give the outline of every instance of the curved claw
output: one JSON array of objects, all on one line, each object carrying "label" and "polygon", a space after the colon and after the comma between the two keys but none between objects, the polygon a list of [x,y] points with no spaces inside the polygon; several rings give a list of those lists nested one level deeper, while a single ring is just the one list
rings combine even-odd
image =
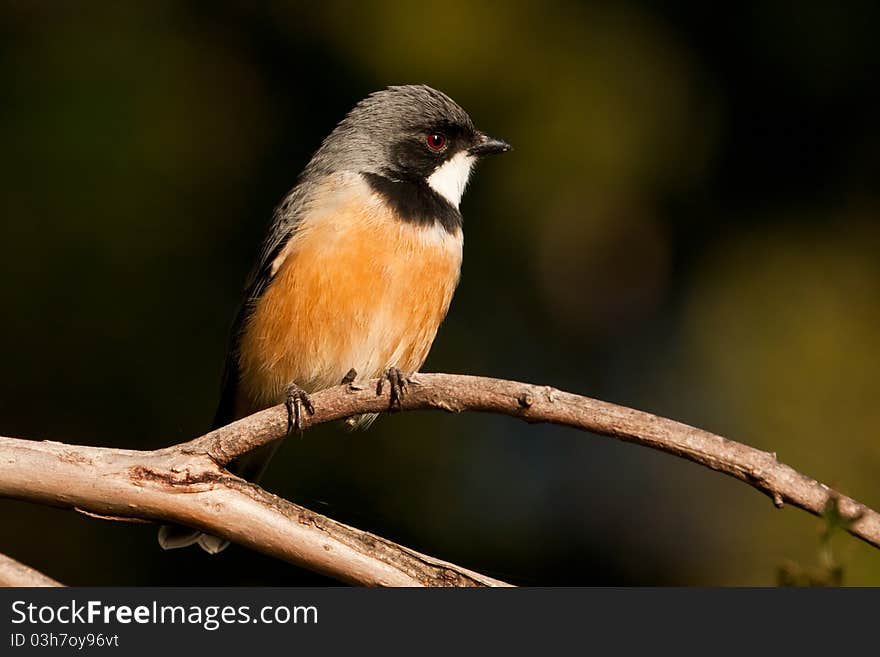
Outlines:
[{"label": "curved claw", "polygon": [[383,375],[378,382],[376,392],[377,395],[382,395],[385,381],[387,380],[390,384],[389,397],[389,410],[394,410],[395,404],[398,409],[402,408],[402,400],[406,391],[408,382],[408,378],[401,373],[397,367],[392,367],[385,370]]},{"label": "curved claw", "polygon": [[287,430],[289,435],[295,427],[300,433],[303,429],[303,409],[310,415],[314,415],[315,411],[314,407],[307,393],[295,384],[291,384],[286,388],[285,401],[285,405],[288,415],[288,425]]}]

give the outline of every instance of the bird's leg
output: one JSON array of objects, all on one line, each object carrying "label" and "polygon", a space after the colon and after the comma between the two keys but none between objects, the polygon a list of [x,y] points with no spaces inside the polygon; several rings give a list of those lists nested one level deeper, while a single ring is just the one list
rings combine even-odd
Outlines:
[{"label": "bird's leg", "polygon": [[294,383],[292,383],[287,386],[285,393],[285,405],[288,415],[288,433],[289,435],[294,427],[300,432],[303,430],[302,421],[302,416],[304,409],[310,416],[315,413],[314,407],[306,392]]},{"label": "bird's leg", "polygon": [[395,367],[387,368],[379,379],[376,391],[376,395],[382,395],[384,384],[386,380],[390,383],[389,398],[389,410],[393,410],[396,404],[397,408],[400,409],[402,400],[407,387],[408,379]]}]

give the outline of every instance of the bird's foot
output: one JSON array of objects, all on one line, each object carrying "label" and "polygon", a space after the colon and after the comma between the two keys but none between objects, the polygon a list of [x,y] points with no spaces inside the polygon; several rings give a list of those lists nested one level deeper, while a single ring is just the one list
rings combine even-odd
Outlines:
[{"label": "bird's foot", "polygon": [[383,393],[384,382],[387,380],[390,385],[389,396],[389,410],[394,410],[395,404],[398,409],[402,408],[402,400],[407,388],[408,378],[401,373],[399,369],[395,367],[387,368],[379,379],[376,391],[377,396]]},{"label": "bird's foot", "polygon": [[294,383],[292,383],[286,387],[285,396],[285,406],[287,410],[288,418],[288,435],[292,432],[293,428],[301,432],[303,429],[303,410],[312,416],[315,412],[314,407],[307,393]]},{"label": "bird's foot", "polygon": [[353,368],[351,368],[342,379],[341,382],[342,385],[349,384],[353,383],[357,377],[357,371]]}]

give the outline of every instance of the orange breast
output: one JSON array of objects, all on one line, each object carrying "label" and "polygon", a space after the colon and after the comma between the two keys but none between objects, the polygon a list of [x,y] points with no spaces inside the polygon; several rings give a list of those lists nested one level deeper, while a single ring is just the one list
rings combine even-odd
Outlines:
[{"label": "orange breast", "polygon": [[462,233],[450,234],[439,226],[423,227],[399,221],[359,178],[328,186],[315,206],[323,209],[304,218],[276,263],[277,273],[246,324],[240,345],[240,389],[246,399],[244,405],[255,409],[281,401],[285,387],[293,381],[308,392],[338,384],[351,367],[363,378],[374,377],[392,365],[407,373],[415,372],[424,362],[439,326],[445,316],[459,278],[462,250]]}]

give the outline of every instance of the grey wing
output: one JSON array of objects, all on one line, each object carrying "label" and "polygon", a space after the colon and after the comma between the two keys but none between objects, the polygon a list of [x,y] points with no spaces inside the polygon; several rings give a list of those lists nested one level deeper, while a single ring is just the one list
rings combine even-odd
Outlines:
[{"label": "grey wing", "polygon": [[221,393],[211,428],[215,429],[224,426],[237,419],[235,415],[236,399],[239,383],[239,362],[238,353],[241,336],[251,311],[274,277],[273,264],[295,231],[304,203],[303,185],[297,185],[274,211],[272,225],[262,246],[259,257],[246,282],[244,298],[236,314],[231,330],[224,369],[221,381]]},{"label": "grey wing", "polygon": [[[311,162],[301,177],[299,182],[275,210],[271,227],[261,249],[260,255],[246,283],[244,299],[236,314],[232,327],[221,384],[221,395],[212,425],[212,430],[224,426],[237,419],[235,411],[239,384],[239,361],[238,354],[241,335],[251,311],[274,277],[273,264],[295,231],[308,200],[309,178],[317,174],[320,168]],[[165,525],[160,528],[158,539],[164,549],[180,548],[198,542],[203,549],[211,553],[221,552],[228,545],[227,541],[184,527],[173,525]],[[259,448],[245,455],[229,465],[228,469],[242,478],[255,482],[259,479],[279,444],[280,440]]]},{"label": "grey wing", "polygon": [[[248,280],[245,297],[237,312],[233,323],[222,377],[220,398],[211,428],[215,429],[226,425],[236,420],[236,397],[238,393],[239,377],[238,350],[241,333],[246,322],[249,310],[264,291],[271,279],[263,273],[264,254],[261,257]],[[185,526],[167,524],[161,526],[158,533],[158,542],[165,550],[181,548],[197,543],[206,551],[213,554],[223,550],[229,545],[227,541]],[[253,481],[258,480],[267,466],[280,441],[276,441],[249,453],[226,466],[229,471],[243,478]],[[283,248],[284,240],[278,244]],[[264,246],[263,254],[267,253]]]}]

